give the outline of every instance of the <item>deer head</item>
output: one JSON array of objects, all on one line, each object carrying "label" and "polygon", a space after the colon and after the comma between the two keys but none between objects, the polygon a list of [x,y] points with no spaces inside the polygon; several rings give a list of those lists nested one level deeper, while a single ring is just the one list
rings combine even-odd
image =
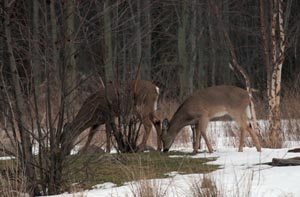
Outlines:
[{"label": "deer head", "polygon": [[166,119],[162,122],[162,135],[163,151],[167,152],[173,143],[176,136],[184,126],[191,125],[195,125],[196,131],[196,141],[194,145],[194,153],[196,153],[199,146],[200,136],[202,135],[208,148],[209,152],[213,152],[212,146],[210,144],[206,134],[206,129],[209,122],[212,118],[220,117],[227,114],[239,124],[241,133],[240,140],[239,151],[243,152],[245,129],[249,132],[258,151],[261,151],[261,147],[257,138],[248,121],[251,117],[249,106],[249,96],[245,90],[234,86],[215,86],[196,92],[188,97],[179,107],[173,116],[170,122]]}]

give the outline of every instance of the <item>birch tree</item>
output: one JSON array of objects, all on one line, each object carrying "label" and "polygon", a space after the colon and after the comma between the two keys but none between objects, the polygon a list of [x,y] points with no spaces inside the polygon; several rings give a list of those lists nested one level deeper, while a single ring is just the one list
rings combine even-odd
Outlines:
[{"label": "birch tree", "polygon": [[[281,129],[280,99],[281,95],[281,76],[282,70],[285,54],[285,39],[284,18],[283,14],[284,14],[284,0],[273,0],[271,5],[269,7],[271,15],[270,21],[267,21],[268,19],[266,15],[265,10],[264,0],[260,0],[260,7],[261,29],[262,33],[263,43],[265,58],[265,62],[267,74],[267,94],[269,111],[270,135],[270,147],[275,148],[280,147],[282,142]],[[271,28],[271,32],[267,30]],[[286,2],[291,4],[291,1]],[[269,28],[267,26],[269,24]]]}]

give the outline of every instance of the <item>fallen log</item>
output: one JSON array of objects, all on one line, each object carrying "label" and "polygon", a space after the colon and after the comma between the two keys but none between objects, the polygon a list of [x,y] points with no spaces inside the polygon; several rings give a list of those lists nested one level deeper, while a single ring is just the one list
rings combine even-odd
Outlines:
[{"label": "fallen log", "polygon": [[295,153],[300,152],[300,148],[296,148],[288,150],[288,152],[297,152]]},{"label": "fallen log", "polygon": [[273,157],[272,162],[267,163],[268,165],[275,166],[293,166],[300,165],[300,157],[295,157],[291,158],[285,159],[278,158],[274,158]]}]

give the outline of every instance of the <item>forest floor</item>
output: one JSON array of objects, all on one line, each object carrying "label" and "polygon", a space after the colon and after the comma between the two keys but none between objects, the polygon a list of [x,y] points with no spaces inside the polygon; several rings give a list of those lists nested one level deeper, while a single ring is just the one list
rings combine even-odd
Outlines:
[{"label": "forest floor", "polygon": [[[133,168],[128,168],[123,164],[123,170],[115,169],[116,174],[120,171],[127,171],[127,175],[130,174],[136,178],[124,183],[111,181],[104,182],[100,181],[89,189],[78,192],[64,193],[55,197],[84,196],[88,197],[97,196],[112,196],[119,197],[142,196],[150,194],[146,196],[224,196],[273,196],[300,196],[299,180],[300,176],[300,166],[293,166],[277,167],[268,165],[267,162],[271,162],[273,158],[287,158],[300,157],[300,153],[291,153],[287,151],[292,148],[300,148],[300,140],[292,138],[294,130],[289,126],[284,127],[285,134],[289,133],[288,137],[283,144],[283,148],[279,149],[271,149],[263,148],[262,152],[258,152],[252,146],[251,138],[247,137],[246,146],[243,152],[237,152],[238,138],[238,131],[235,124],[230,121],[228,122],[216,121],[210,123],[208,130],[209,138],[211,139],[215,152],[209,155],[205,149],[195,155],[191,155],[192,147],[190,140],[176,140],[172,147],[172,152],[167,157],[172,158],[170,160],[158,153],[143,153],[147,159],[143,161],[142,157],[135,157],[134,161],[136,166]],[[149,166],[154,163],[150,158],[156,159],[162,163],[158,166],[163,169],[167,169],[168,173],[163,170],[162,176],[154,177],[148,176],[156,174],[150,171]],[[260,128],[266,125],[265,121],[260,121]],[[206,170],[196,172],[206,165]],[[190,130],[186,128],[186,135],[190,135]],[[283,121],[285,125],[291,121]],[[196,160],[201,158],[206,160]],[[216,166],[211,168],[211,165]]]}]

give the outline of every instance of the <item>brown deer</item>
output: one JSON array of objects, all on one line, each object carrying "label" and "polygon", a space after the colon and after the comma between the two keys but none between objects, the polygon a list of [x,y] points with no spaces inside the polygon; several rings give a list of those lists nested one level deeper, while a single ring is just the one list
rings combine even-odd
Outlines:
[{"label": "brown deer", "polygon": [[[111,129],[109,121],[113,118],[111,116],[117,117],[121,113],[124,115],[128,115],[129,111],[134,108],[140,116],[145,129],[145,133],[139,147],[140,151],[144,149],[153,124],[157,131],[157,137],[158,149],[161,150],[161,142],[160,138],[161,134],[161,128],[159,119],[155,115],[155,110],[157,110],[157,105],[159,94],[159,88],[149,81],[139,80],[135,81],[133,80],[121,83],[107,84],[106,88],[102,88],[97,92],[88,97],[83,104],[72,122],[65,126],[66,133],[62,134],[62,143],[67,142],[67,154],[70,152],[77,137],[85,130],[89,128],[90,129],[87,141],[83,149],[83,151],[87,148],[96,132],[99,125],[106,124],[106,130],[107,144],[106,151],[110,152]],[[123,108],[119,106],[127,106]]]},{"label": "brown deer", "polygon": [[162,133],[163,151],[167,152],[170,148],[176,136],[184,126],[191,125],[195,125],[196,131],[196,140],[193,148],[193,152],[196,153],[199,146],[201,134],[202,135],[210,153],[214,152],[210,143],[206,134],[207,125],[212,118],[221,117],[227,114],[239,124],[241,134],[238,152],[243,152],[245,130],[247,130],[252,138],[258,152],[261,152],[261,147],[257,137],[250,124],[248,121],[251,117],[249,104],[250,102],[248,94],[246,90],[233,86],[220,85],[222,86],[215,86],[202,90],[196,92],[191,95],[182,103],[173,116],[170,122],[170,124],[166,118],[162,124]]}]

